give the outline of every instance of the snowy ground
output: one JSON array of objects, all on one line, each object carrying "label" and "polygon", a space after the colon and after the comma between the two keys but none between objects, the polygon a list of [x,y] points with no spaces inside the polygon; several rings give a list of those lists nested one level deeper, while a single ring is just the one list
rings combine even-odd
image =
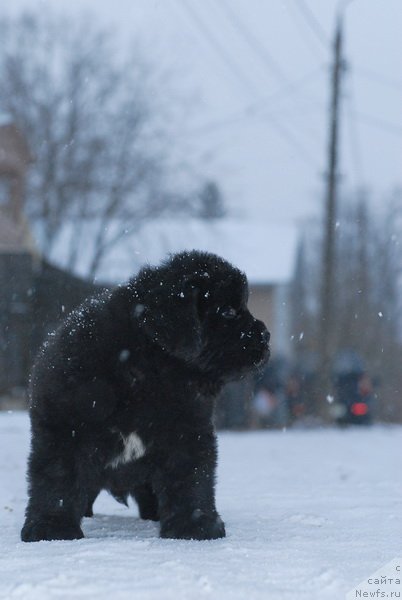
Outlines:
[{"label": "snowy ground", "polygon": [[85,519],[83,526],[86,540],[23,544],[19,538],[26,498],[24,471],[29,442],[28,418],[25,413],[0,415],[0,600],[104,599],[111,600],[196,599],[341,600],[350,588],[401,553],[402,477],[401,473],[402,427],[377,426],[371,429],[327,430],[294,430],[285,432],[225,433],[220,436],[220,459],[217,496],[218,506],[227,526],[227,539],[208,542],[160,540],[156,524],[138,520],[134,506],[127,510],[105,494],[96,501],[94,519]]}]

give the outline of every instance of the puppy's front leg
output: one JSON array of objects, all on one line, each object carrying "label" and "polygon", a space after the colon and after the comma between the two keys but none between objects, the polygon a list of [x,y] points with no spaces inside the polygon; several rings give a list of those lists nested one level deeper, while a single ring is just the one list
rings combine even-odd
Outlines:
[{"label": "puppy's front leg", "polygon": [[157,498],[152,489],[151,485],[143,485],[141,486],[136,486],[131,493],[137,502],[140,516],[141,519],[159,521],[158,507],[158,503]]},{"label": "puppy's front leg", "polygon": [[221,538],[225,536],[225,529],[224,524],[216,510],[214,489],[216,462],[216,439],[213,431],[206,434],[196,435],[190,439],[186,436],[181,438],[172,452],[163,463],[154,480],[154,488],[158,497],[161,526],[160,535],[164,538],[193,539],[201,540]]}]

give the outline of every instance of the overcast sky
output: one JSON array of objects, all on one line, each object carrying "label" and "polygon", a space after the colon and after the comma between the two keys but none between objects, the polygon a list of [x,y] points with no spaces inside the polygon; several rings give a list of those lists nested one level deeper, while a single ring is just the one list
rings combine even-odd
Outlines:
[{"label": "overcast sky", "polygon": [[[170,90],[160,89],[161,96],[168,93],[181,111],[181,102],[188,107],[174,128],[175,143],[186,153],[195,169],[215,177],[222,185],[230,211],[235,214],[281,222],[298,220],[317,212],[323,197],[323,177],[326,166],[327,129],[329,94],[329,69],[336,8],[340,3],[333,0],[13,0],[0,8],[0,12],[17,12],[26,7],[46,10],[50,5],[71,13],[92,10],[104,24],[112,24],[118,32],[122,46],[139,37],[143,53],[164,70],[173,72]],[[341,171],[343,189],[368,186],[378,200],[402,181],[402,0],[354,0],[345,9],[345,56],[348,68],[344,78],[342,113]]]}]

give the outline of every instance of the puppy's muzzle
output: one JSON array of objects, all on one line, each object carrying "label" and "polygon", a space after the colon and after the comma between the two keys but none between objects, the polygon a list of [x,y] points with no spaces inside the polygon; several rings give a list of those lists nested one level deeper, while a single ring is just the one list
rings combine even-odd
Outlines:
[{"label": "puppy's muzzle", "polygon": [[261,337],[264,344],[265,345],[268,347],[269,346],[270,336],[271,338],[270,332],[266,329],[261,333]]}]

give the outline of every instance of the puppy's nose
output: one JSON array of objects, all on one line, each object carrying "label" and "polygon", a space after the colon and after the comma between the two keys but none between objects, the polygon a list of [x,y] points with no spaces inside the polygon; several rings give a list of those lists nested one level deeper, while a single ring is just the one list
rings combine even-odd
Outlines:
[{"label": "puppy's nose", "polygon": [[262,339],[264,343],[268,344],[270,340],[270,333],[269,331],[265,329],[261,334]]}]

